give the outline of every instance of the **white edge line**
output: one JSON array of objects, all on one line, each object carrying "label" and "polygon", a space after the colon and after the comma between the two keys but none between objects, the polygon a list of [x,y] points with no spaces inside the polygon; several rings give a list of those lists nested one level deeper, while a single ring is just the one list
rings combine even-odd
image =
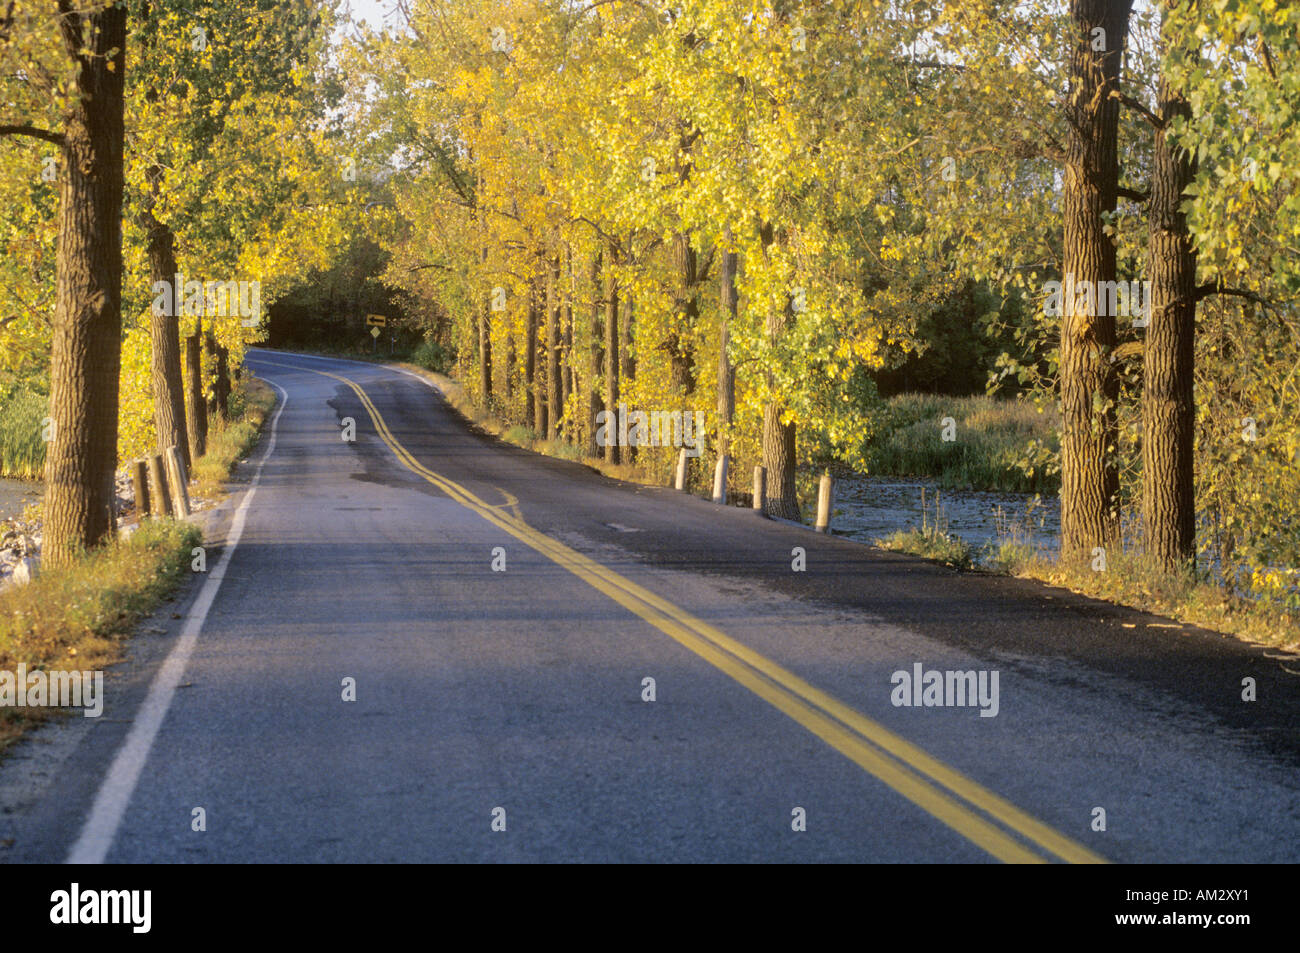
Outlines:
[{"label": "white edge line", "polygon": [[271,421],[270,437],[249,487],[235,514],[228,540],[218,563],[206,580],[186,619],[177,642],[156,674],[127,737],[102,782],[78,839],[71,849],[66,862],[70,864],[102,864],[112,845],[149,754],[154,740],[167,712],[203,625],[224,578],[228,566],[242,536],[250,503],[254,497],[264,466],[275,449],[278,421],[288,399],[287,392],[273,381],[268,381],[283,397]]}]

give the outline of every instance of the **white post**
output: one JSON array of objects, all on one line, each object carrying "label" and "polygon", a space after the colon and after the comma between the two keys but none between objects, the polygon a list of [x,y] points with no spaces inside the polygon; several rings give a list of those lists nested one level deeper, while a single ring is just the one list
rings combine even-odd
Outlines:
[{"label": "white post", "polygon": [[675,480],[675,486],[677,490],[682,491],[686,490],[686,480],[688,461],[688,451],[684,448],[680,451],[677,464]]},{"label": "white post", "polygon": [[728,464],[728,457],[724,454],[719,456],[715,469],[712,499],[714,503],[725,505],[726,501],[726,484]]},{"label": "white post", "polygon": [[186,474],[183,461],[176,446],[170,446],[167,451],[166,460],[174,503],[175,515],[179,518],[188,517],[191,513]]},{"label": "white post", "polygon": [[816,532],[828,533],[829,529],[833,490],[833,481],[829,472],[824,472],[820,480],[817,515],[815,527]]},{"label": "white post", "polygon": [[753,486],[753,511],[762,516],[766,516],[766,471],[764,466],[755,466]]}]

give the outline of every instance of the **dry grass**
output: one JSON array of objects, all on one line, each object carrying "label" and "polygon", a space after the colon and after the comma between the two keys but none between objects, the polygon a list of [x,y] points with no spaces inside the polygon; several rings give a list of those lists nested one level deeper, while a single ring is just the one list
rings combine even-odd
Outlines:
[{"label": "dry grass", "polygon": [[[21,661],[30,670],[97,670],[121,659],[122,645],[137,620],[158,605],[190,571],[191,549],[201,543],[201,532],[193,525],[168,519],[148,522],[128,538],[115,541],[86,555],[66,569],[43,572],[29,584],[10,587],[0,593],[0,670],[14,671]],[[49,712],[42,709],[0,709],[0,752],[30,725]]]},{"label": "dry grass", "polygon": [[195,484],[192,490],[193,495],[213,498],[224,495],[224,485],[236,463],[247,454],[256,443],[262,426],[276,403],[276,395],[272,388],[260,380],[247,379],[240,383],[231,396],[231,419],[225,423],[214,418],[209,431],[206,452],[194,465],[192,474]]},{"label": "dry grass", "polygon": [[[18,662],[30,669],[95,671],[121,660],[124,644],[138,620],[162,602],[190,574],[191,550],[202,543],[202,531],[190,523],[169,519],[147,520],[127,538],[118,539],[81,557],[76,563],[61,570],[42,572],[33,582],[0,591],[0,670],[15,671]],[[255,445],[261,426],[275,402],[274,390],[258,380],[243,381],[231,398],[231,420],[210,429],[208,451],[194,467],[195,493],[211,497],[224,493],[223,485],[237,461]],[[26,729],[59,709],[0,709],[0,752],[13,743]]]},{"label": "dry grass", "polygon": [[1094,571],[1089,560],[1076,564],[1048,561],[1038,557],[1030,557],[1006,568],[1013,575],[1036,579],[1089,596],[1237,637],[1245,641],[1296,651],[1300,649],[1300,615],[1269,601],[1244,598],[1218,586],[1184,575],[1164,573],[1149,564],[1141,555],[1122,552],[1108,555],[1105,571]]}]

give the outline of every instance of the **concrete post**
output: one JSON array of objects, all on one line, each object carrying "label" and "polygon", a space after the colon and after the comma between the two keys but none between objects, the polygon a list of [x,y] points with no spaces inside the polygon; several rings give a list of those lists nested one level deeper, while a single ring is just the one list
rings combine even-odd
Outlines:
[{"label": "concrete post", "polygon": [[687,450],[684,447],[679,453],[679,457],[677,463],[675,481],[675,486],[677,490],[682,491],[686,490],[686,481],[688,462]]},{"label": "concrete post", "polygon": [[719,456],[715,469],[712,498],[714,503],[725,505],[726,501],[726,496],[728,457],[724,454]]},{"label": "concrete post", "polygon": [[766,469],[761,465],[755,467],[753,486],[753,510],[761,516],[766,516]]},{"label": "concrete post", "polygon": [[168,448],[167,459],[168,476],[172,486],[175,513],[177,517],[184,518],[190,515],[191,509],[188,494],[188,480],[183,460],[177,447],[173,446]]},{"label": "concrete post", "polygon": [[161,454],[154,454],[148,458],[148,466],[152,488],[150,496],[151,508],[151,514],[155,516],[169,516],[173,515],[172,501],[168,483],[167,473]]},{"label": "concrete post", "polygon": [[829,533],[830,520],[833,495],[833,481],[829,472],[824,472],[820,481],[817,513],[815,531],[823,533]]},{"label": "concrete post", "polygon": [[142,523],[147,515],[151,515],[151,511],[148,484],[148,466],[146,460],[137,460],[132,463],[131,468],[136,506],[137,521]]}]

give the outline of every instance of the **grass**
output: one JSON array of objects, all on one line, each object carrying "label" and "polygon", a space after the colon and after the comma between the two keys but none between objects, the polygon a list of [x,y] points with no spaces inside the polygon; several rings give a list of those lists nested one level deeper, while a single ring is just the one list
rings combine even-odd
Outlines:
[{"label": "grass", "polygon": [[[94,671],[121,660],[123,645],[138,620],[158,606],[190,573],[191,550],[203,542],[200,528],[182,520],[146,520],[128,537],[113,540],[62,569],[41,572],[30,584],[9,586],[0,595],[0,670],[14,671],[20,661],[30,669]],[[207,452],[195,466],[196,493],[217,496],[234,466],[256,443],[260,428],[275,402],[274,390],[258,380],[245,380],[231,394],[231,420],[211,426]],[[28,728],[59,709],[4,708],[0,710],[0,753]]]},{"label": "grass", "polygon": [[[63,569],[43,572],[29,584],[10,586],[0,594],[0,670],[14,671],[20,661],[30,669],[95,671],[120,660],[123,643],[138,620],[158,605],[190,571],[191,549],[201,543],[200,529],[190,524],[167,519],[147,522],[128,538],[115,540]],[[0,708],[0,752],[18,738],[26,728],[48,716],[54,709]]]},{"label": "grass", "polygon": [[1247,598],[1188,574],[1172,574],[1161,571],[1139,553],[1120,552],[1108,553],[1105,571],[1093,571],[1090,560],[1074,564],[1031,556],[1009,567],[1009,574],[1035,579],[1109,602],[1130,607],[1265,645],[1295,650],[1300,649],[1300,614],[1268,600]]},{"label": "grass", "polygon": [[276,395],[272,388],[260,380],[248,379],[236,387],[230,398],[230,420],[223,422],[214,417],[210,424],[205,454],[195,463],[192,476],[195,482],[192,492],[195,496],[214,497],[224,494],[224,485],[236,463],[248,453],[256,443],[263,423],[275,405]]},{"label": "grass", "polygon": [[[902,394],[886,401],[886,417],[867,449],[868,471],[871,475],[933,478],[941,487],[1012,492],[1054,492],[1060,487],[1055,465],[1057,446],[1055,413],[1039,413],[1030,402],[981,396],[956,398],[938,395]],[[942,420],[951,417],[953,441],[944,441]]]},{"label": "grass", "polygon": [[46,448],[42,434],[43,422],[48,414],[48,398],[33,391],[19,389],[5,399],[0,399],[0,476],[33,479],[39,478],[43,470]]},{"label": "grass", "polygon": [[924,492],[922,498],[922,517],[920,527],[910,527],[898,531],[883,539],[875,540],[876,545],[891,551],[901,552],[940,562],[957,569],[971,569],[974,564],[974,555],[970,546],[962,539],[949,533],[947,520],[939,495],[935,494],[933,518],[929,513]]}]

